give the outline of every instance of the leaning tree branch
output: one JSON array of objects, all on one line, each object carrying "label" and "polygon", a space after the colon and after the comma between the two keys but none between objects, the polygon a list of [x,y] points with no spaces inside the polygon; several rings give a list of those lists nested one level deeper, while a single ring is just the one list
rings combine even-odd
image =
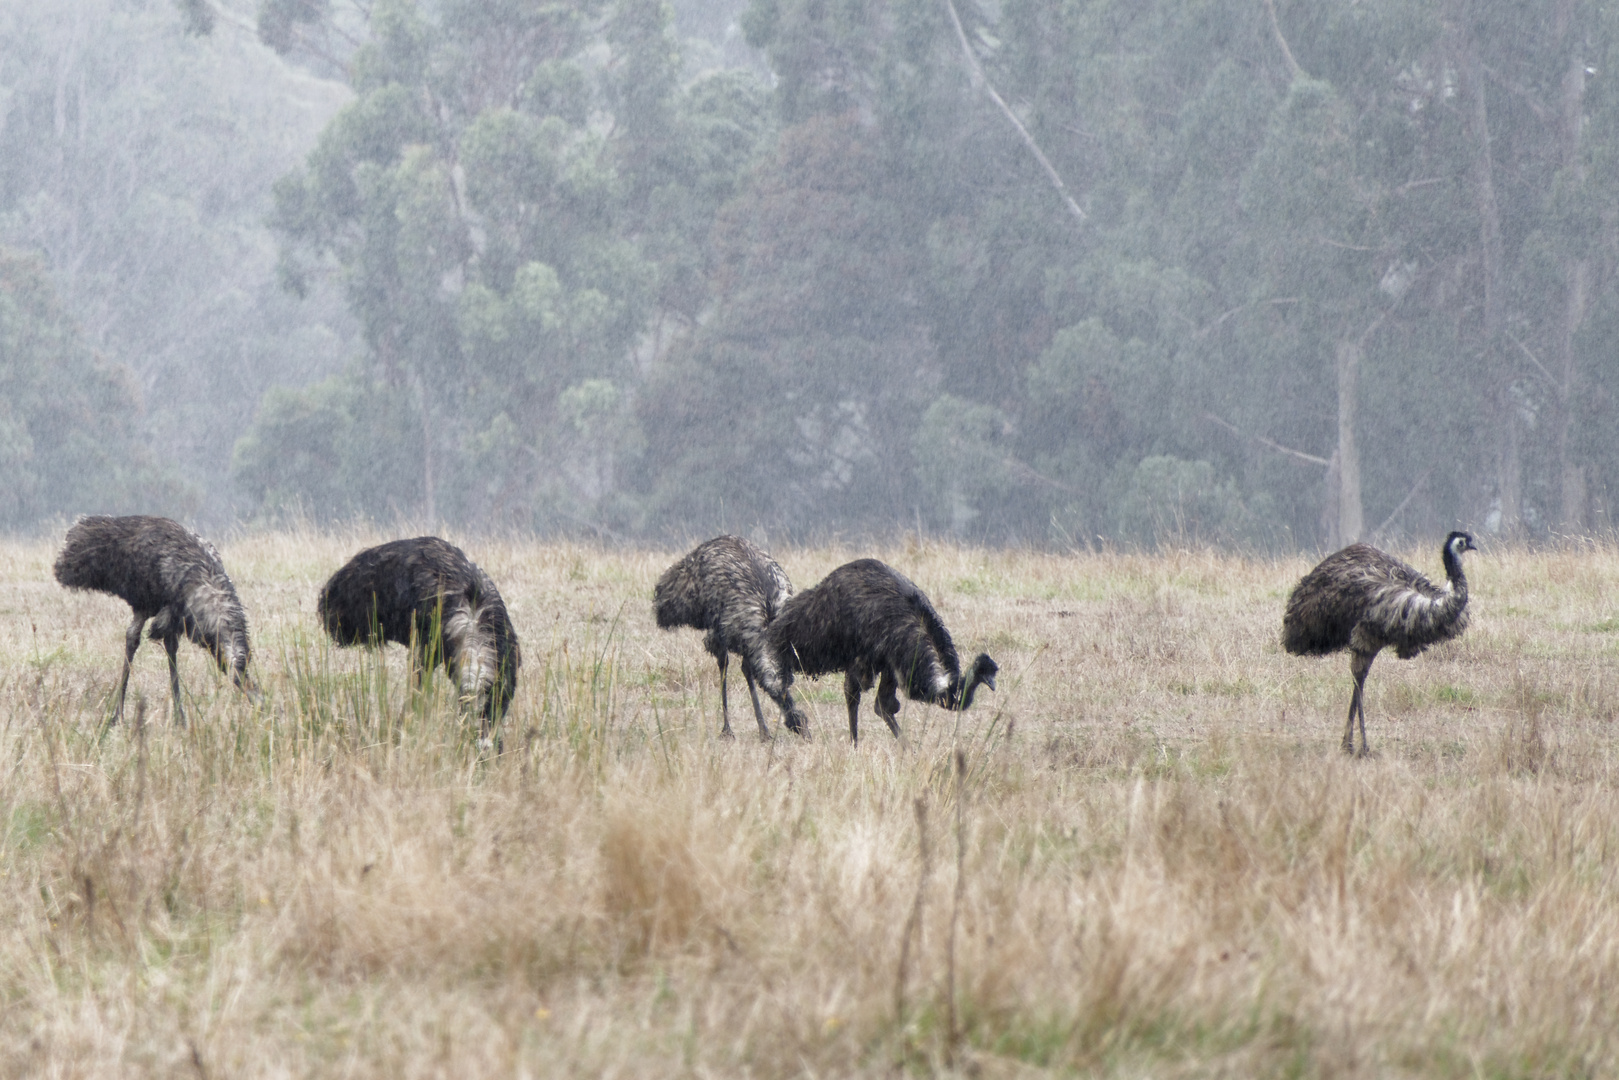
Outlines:
[{"label": "leaning tree branch", "polygon": [[1022,123],[989,81],[973,52],[954,4],[952,0],[944,0],[970,73],[972,84],[976,87],[982,85],[988,95],[1016,130],[1025,144],[1040,163],[1057,192],[1076,219],[1082,222],[1086,220],[1086,215],[1069,193],[1060,175]]},{"label": "leaning tree branch", "polygon": [[1256,442],[1270,449],[1304,462],[1328,468],[1332,463],[1327,459],[1281,445],[1266,437],[1246,432],[1213,413],[1205,413],[1203,418],[1226,429],[1239,437]]},{"label": "leaning tree branch", "polygon": [[1432,466],[1421,474],[1411,489],[1389,515],[1383,523],[1373,530],[1368,539],[1376,539],[1382,536],[1421,489],[1434,470]]},{"label": "leaning tree branch", "polygon": [[1268,11],[1271,30],[1285,60],[1293,80],[1307,78],[1307,74],[1297,62],[1293,55],[1280,27],[1274,0],[1265,0],[1265,5]]},{"label": "leaning tree branch", "polygon": [[[1045,475],[1009,453],[997,453],[991,449],[990,453],[999,458],[1000,464],[1008,470],[1013,476],[1026,483],[1047,486],[1064,493],[1080,497],[1088,496],[1089,492]],[[951,435],[950,444],[953,449],[964,452],[980,449],[980,447],[969,446],[966,440],[957,435]]]},{"label": "leaning tree branch", "polygon": [[1506,330],[1506,335],[1524,354],[1539,372],[1543,376],[1555,387],[1560,385],[1558,381],[1545,366],[1528,346],[1510,330]]}]

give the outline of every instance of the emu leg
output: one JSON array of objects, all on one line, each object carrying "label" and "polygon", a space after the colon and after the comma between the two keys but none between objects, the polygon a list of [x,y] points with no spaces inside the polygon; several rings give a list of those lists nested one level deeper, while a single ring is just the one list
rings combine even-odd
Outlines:
[{"label": "emu leg", "polygon": [[163,642],[167,654],[170,676],[174,715],[176,723],[183,727],[186,723],[181,701],[181,693],[177,667],[177,655],[179,640],[178,635],[172,634],[164,637]]},{"label": "emu leg", "polygon": [[728,651],[722,651],[715,654],[719,668],[723,723],[722,732],[722,737],[729,738],[735,738],[729,723],[728,708],[727,676],[728,664]]},{"label": "emu leg", "polygon": [[747,684],[762,739],[768,740],[772,738],[768,725],[764,718],[751,665],[745,660],[742,665],[742,671]]},{"label": "emu leg", "polygon": [[851,667],[846,671],[845,680],[845,696],[849,719],[849,729],[852,742],[858,742],[858,718],[859,704],[863,686],[859,671],[856,667]]},{"label": "emu leg", "polygon": [[112,723],[121,722],[127,686],[130,676],[132,661],[141,641],[142,631],[147,620],[144,615],[136,615],[134,620],[126,632],[126,645],[125,658],[116,700]]},{"label": "emu leg", "polygon": [[[1364,683],[1376,654],[1351,651],[1351,672],[1355,682],[1342,744],[1343,753],[1364,757],[1369,753],[1364,723]],[[1358,753],[1355,748],[1354,734],[1357,716],[1359,720],[1360,746]]]},{"label": "emu leg", "polygon": [[885,668],[882,673],[878,687],[875,705],[878,713],[887,724],[892,733],[896,738],[900,737],[900,730],[897,721],[897,714],[900,708],[900,704],[897,694],[897,681],[891,668]]}]

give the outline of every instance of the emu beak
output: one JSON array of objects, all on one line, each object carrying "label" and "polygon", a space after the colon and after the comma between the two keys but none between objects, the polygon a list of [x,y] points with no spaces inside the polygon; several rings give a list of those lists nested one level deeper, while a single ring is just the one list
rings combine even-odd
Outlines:
[{"label": "emu beak", "polygon": [[996,686],[995,676],[993,675],[988,675],[983,678],[983,683],[988,686],[990,690],[994,691],[997,689]]}]

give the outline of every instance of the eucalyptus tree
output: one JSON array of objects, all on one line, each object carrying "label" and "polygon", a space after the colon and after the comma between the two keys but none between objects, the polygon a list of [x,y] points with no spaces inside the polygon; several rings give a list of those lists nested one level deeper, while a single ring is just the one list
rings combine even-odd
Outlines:
[{"label": "eucalyptus tree", "polygon": [[41,259],[0,247],[0,467],[7,480],[0,488],[0,528],[29,529],[44,519],[88,512],[120,512],[165,505],[180,513],[194,504],[173,470],[158,461],[143,432],[143,402],[131,369],[100,356],[85,342],[70,314],[63,308]]},{"label": "eucalyptus tree", "polygon": [[[660,335],[693,323],[705,304],[698,249],[715,209],[731,192],[763,124],[752,112],[746,80],[724,75],[683,86],[667,8],[647,0],[559,4],[449,2],[426,8],[405,0],[384,0],[369,9],[364,41],[348,61],[356,99],[326,130],[304,168],[278,184],[275,223],[284,236],[284,276],[294,289],[329,267],[337,270],[365,333],[366,357],[344,399],[358,412],[330,419],[362,441],[374,423],[394,423],[398,413],[365,405],[377,393],[414,400],[418,466],[409,485],[385,494],[389,504],[425,517],[622,526],[636,516],[617,474],[640,448],[633,411],[640,370],[661,355]],[[272,456],[291,434],[268,412],[253,435],[252,454]],[[304,11],[309,25],[267,6],[309,38],[320,13]]]},{"label": "eucalyptus tree", "polygon": [[144,404],[137,426],[193,493],[178,504],[155,508],[176,514],[189,507],[218,522],[234,516],[227,467],[232,443],[252,414],[262,390],[276,381],[303,383],[338,368],[352,330],[339,299],[318,291],[300,306],[276,288],[274,242],[264,224],[271,181],[298,159],[345,96],[343,88],[289,69],[224,7],[207,35],[187,33],[187,20],[171,0],[65,0],[53,4],[0,3],[0,243],[39,254],[63,308],[88,346],[130,374]]}]

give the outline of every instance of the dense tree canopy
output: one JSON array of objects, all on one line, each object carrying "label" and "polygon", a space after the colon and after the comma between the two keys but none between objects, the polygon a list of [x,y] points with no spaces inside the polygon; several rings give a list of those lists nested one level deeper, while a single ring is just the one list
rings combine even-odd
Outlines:
[{"label": "dense tree canopy", "polygon": [[61,300],[88,345],[132,374],[146,407],[136,433],[189,489],[177,503],[147,505],[149,510],[178,513],[191,507],[217,522],[235,517],[238,500],[228,477],[232,445],[254,414],[260,395],[277,383],[303,384],[340,368],[352,348],[350,322],[333,290],[318,290],[302,305],[275,284],[276,240],[264,224],[271,179],[294,165],[348,91],[287,66],[259,42],[241,14],[222,7],[207,37],[187,32],[188,20],[172,0],[63,0],[47,4],[0,0],[0,243],[42,256]]},{"label": "dense tree canopy", "polygon": [[[1204,541],[1299,546],[1442,531],[1455,524],[1535,537],[1610,528],[1619,475],[1619,367],[1608,355],[1619,321],[1618,16],[1586,0],[1441,0],[1143,2],[703,0],[435,0],[204,0],[117,9],[166,95],[163,109],[137,108],[116,84],[99,98],[65,56],[91,37],[41,17],[17,23],[59,59],[16,83],[0,135],[0,231],[41,250],[92,341],[159,393],[143,432],[159,450],[190,437],[180,470],[216,504],[264,514],[366,515],[621,535],[753,527],[807,535],[916,528],[982,538],[1057,543]],[[155,147],[222,146],[197,120],[273,108],[262,96],[238,100],[211,44],[248,33],[281,55],[273,98],[340,79],[350,96],[267,200],[284,297],[235,287],[235,316],[204,286],[231,277],[226,202],[168,151],[130,157],[83,102],[118,102]],[[251,369],[198,363],[186,349],[261,358]],[[133,195],[89,194],[92,160]],[[214,148],[208,184],[246,167]],[[200,245],[153,244],[184,218]],[[358,330],[351,344],[329,304],[339,295]],[[205,105],[191,89],[207,74],[223,96]],[[200,302],[221,317],[182,318]]]},{"label": "dense tree canopy", "polygon": [[61,306],[39,260],[0,247],[0,476],[0,526],[15,528],[86,512],[132,511],[154,503],[184,508],[185,496],[172,474],[157,463],[141,437],[143,407],[130,370],[105,361],[84,344],[75,324]]}]

